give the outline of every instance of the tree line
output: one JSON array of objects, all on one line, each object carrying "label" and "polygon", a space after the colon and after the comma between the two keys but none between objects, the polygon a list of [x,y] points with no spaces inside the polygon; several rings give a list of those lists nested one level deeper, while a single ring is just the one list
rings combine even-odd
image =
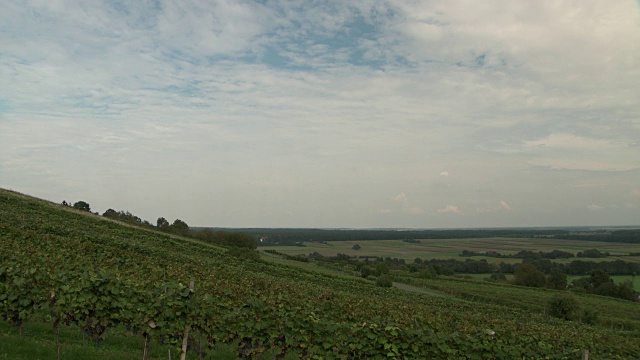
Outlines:
[{"label": "tree line", "polygon": [[[528,250],[522,250],[515,254],[504,254],[494,251],[479,252],[477,251],[463,250],[459,255],[462,257],[467,257],[482,256],[498,258],[508,258],[531,259],[566,259],[575,257],[582,258],[604,258],[610,256],[610,253],[601,251],[597,249],[589,249],[573,254],[574,253],[558,250],[547,252],[540,251],[536,252]],[[629,255],[633,256],[631,252]]]},{"label": "tree line", "polygon": [[[179,219],[170,222],[164,217],[159,217],[156,221],[155,225],[146,220],[144,220],[128,211],[117,211],[110,208],[101,215],[104,217],[134,225],[187,237],[193,237],[205,242],[220,246],[231,247],[255,249],[257,245],[256,239],[249,235],[239,232],[233,232],[217,231],[207,228],[202,229],[198,228],[190,228],[188,224],[184,221]],[[85,201],[78,201],[72,204],[65,200],[61,204],[82,211],[91,212],[90,204]],[[95,215],[100,215],[97,211]]]},{"label": "tree line", "polygon": [[640,243],[640,229],[632,229],[616,230],[604,229],[588,231],[581,229],[530,229],[526,228],[496,229],[429,229],[411,230],[369,229],[307,229],[285,228],[278,229],[264,228],[231,228],[227,229],[219,229],[228,232],[242,232],[261,240],[259,246],[290,246],[307,242],[340,241],[393,240],[401,240],[409,242],[417,242],[421,239],[461,239],[498,237],[521,238],[540,238],[566,240],[601,241],[631,243]]}]

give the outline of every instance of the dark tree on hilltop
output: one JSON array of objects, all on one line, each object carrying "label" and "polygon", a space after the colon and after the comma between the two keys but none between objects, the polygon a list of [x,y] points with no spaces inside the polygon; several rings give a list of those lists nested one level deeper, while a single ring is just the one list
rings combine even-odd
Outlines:
[{"label": "dark tree on hilltop", "polygon": [[174,233],[181,235],[185,235],[185,236],[189,234],[189,227],[186,222],[183,221],[179,219],[177,219],[169,226],[169,230]]},{"label": "dark tree on hilltop", "polygon": [[110,208],[104,212],[102,216],[110,218],[115,219],[118,217],[118,213],[114,210]]},{"label": "dark tree on hilltop", "polygon": [[87,202],[83,201],[79,201],[73,204],[73,208],[80,210],[89,212],[91,211],[90,206]]},{"label": "dark tree on hilltop", "polygon": [[157,227],[160,228],[165,229],[169,227],[170,225],[170,223],[163,217],[159,217],[157,220]]}]

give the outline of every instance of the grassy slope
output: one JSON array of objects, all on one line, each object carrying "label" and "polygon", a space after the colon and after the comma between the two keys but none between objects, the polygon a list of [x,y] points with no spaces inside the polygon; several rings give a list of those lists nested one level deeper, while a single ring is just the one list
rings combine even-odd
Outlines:
[{"label": "grassy slope", "polygon": [[[326,309],[329,318],[335,316],[335,322],[344,321],[338,313],[350,312],[349,321],[365,323],[376,317],[388,317],[388,321],[393,321],[394,309],[401,309],[428,320],[435,329],[446,333],[457,331],[468,334],[490,327],[511,334],[518,338],[552,342],[558,333],[570,335],[575,343],[565,345],[572,348],[607,342],[602,347],[616,350],[616,346],[623,346],[629,351],[640,348],[637,338],[640,321],[636,316],[630,316],[620,329],[613,327],[593,327],[551,319],[544,316],[540,307],[550,292],[522,288],[515,291],[491,285],[475,289],[470,284],[448,283],[443,279],[430,287],[468,300],[435,299],[425,295],[413,294],[394,289],[388,290],[373,287],[370,283],[344,275],[334,276],[332,271],[316,272],[312,265],[281,265],[286,261],[272,260],[279,263],[249,263],[226,256],[224,250],[194,241],[121,225],[90,214],[81,213],[48,202],[9,192],[0,189],[0,259],[24,258],[47,251],[59,254],[79,268],[108,270],[122,277],[134,278],[142,283],[160,280],[169,272],[185,283],[189,276],[197,275],[197,287],[215,296],[227,296],[231,291],[239,305],[251,297],[268,302],[277,295],[291,306]],[[615,302],[597,297],[584,296],[579,299],[584,305],[597,307],[603,319],[614,319],[607,324],[622,324],[617,320],[625,313],[640,314],[637,304]],[[491,298],[504,298],[511,293],[518,294],[507,301],[507,307],[491,303]],[[11,341],[0,341],[5,344],[12,343],[17,339],[7,331],[0,334]],[[40,343],[50,345],[51,336],[42,335]],[[71,340],[64,348],[71,349],[76,346]],[[465,292],[482,292],[476,296],[468,296]],[[35,353],[40,346],[30,346]],[[113,349],[114,354],[123,350]]]}]

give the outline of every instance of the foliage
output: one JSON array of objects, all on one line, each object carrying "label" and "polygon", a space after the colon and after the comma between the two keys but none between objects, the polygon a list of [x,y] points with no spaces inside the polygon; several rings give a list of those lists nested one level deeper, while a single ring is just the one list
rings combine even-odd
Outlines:
[{"label": "foliage", "polygon": [[[233,256],[217,247],[195,240],[187,240],[76,213],[60,207],[0,190],[0,313],[5,321],[44,319],[54,326],[85,331],[97,344],[117,327],[127,327],[140,336],[140,342],[161,343],[177,351],[186,326],[191,334],[202,334],[205,351],[220,344],[232,347],[238,357],[254,358],[268,351],[279,354],[293,353],[302,358],[360,359],[397,358],[565,358],[577,349],[588,349],[597,358],[631,358],[640,352],[633,322],[616,324],[627,328],[620,330],[607,327],[611,311],[618,309],[629,318],[638,317],[632,303],[597,297],[581,299],[599,304],[604,326],[585,329],[569,324],[548,323],[542,315],[540,295],[553,290],[533,290],[502,285],[503,293],[490,292],[479,296],[483,290],[463,281],[447,282],[440,279],[413,279],[470,301],[434,297],[378,287],[363,279],[327,276]],[[514,301],[530,301],[530,309],[512,305]],[[187,285],[193,277],[196,283],[193,290]]]},{"label": "foliage", "polygon": [[426,266],[428,267],[426,267],[419,271],[418,275],[420,278],[427,279],[432,279],[436,278],[438,274],[434,267]]},{"label": "foliage", "polygon": [[591,309],[583,309],[581,317],[581,321],[586,324],[591,325],[595,325],[598,323],[599,315],[598,311]]},{"label": "foliage", "polygon": [[168,231],[169,231],[176,234],[183,235],[189,235],[189,227],[186,222],[183,221],[179,219],[177,219],[168,227]]},{"label": "foliage", "polygon": [[169,227],[170,225],[169,221],[163,217],[159,217],[156,222],[156,226],[161,229],[165,229]]},{"label": "foliage", "polygon": [[493,273],[489,276],[489,280],[492,281],[493,281],[507,282],[506,275],[502,273]]},{"label": "foliage", "polygon": [[585,250],[582,252],[578,252],[576,256],[578,257],[589,258],[603,258],[609,256],[610,256],[610,254],[605,252],[605,253],[602,252],[596,249],[587,249],[589,250]]},{"label": "foliage", "polygon": [[125,222],[136,225],[143,225],[149,227],[153,225],[145,220],[143,220],[139,217],[133,214],[128,211],[116,211],[110,208],[103,213],[102,216],[116,220]]},{"label": "foliage", "polygon": [[252,260],[256,261],[260,260],[260,257],[257,251],[252,249],[240,247],[230,247],[227,253],[231,256],[238,258],[240,258]]},{"label": "foliage", "polygon": [[514,274],[514,284],[517,285],[531,287],[543,287],[546,283],[546,279],[544,274],[536,268],[533,264],[527,263],[523,263],[516,267]]},{"label": "foliage", "polygon": [[556,268],[554,268],[549,276],[547,282],[549,287],[553,289],[562,290],[566,289],[567,285],[567,276],[560,269]]},{"label": "foliage", "polygon": [[630,283],[626,283],[615,284],[606,271],[598,269],[591,272],[591,276],[573,280],[571,286],[573,290],[579,289],[589,293],[618,298],[631,301],[636,301],[636,295]]},{"label": "foliage", "polygon": [[207,228],[203,230],[197,231],[195,235],[197,238],[212,244],[230,247],[242,247],[252,249],[257,249],[257,242],[255,238],[245,233],[217,231]]},{"label": "foliage", "polygon": [[391,277],[388,275],[383,275],[379,277],[378,277],[375,282],[376,286],[381,287],[392,287],[393,285]]},{"label": "foliage", "polygon": [[566,320],[574,320],[578,318],[579,314],[580,305],[579,303],[573,294],[567,292],[561,294],[555,295],[547,300],[547,312],[550,316]]},{"label": "foliage", "polygon": [[89,212],[91,211],[90,206],[87,202],[83,201],[78,201],[73,204],[73,208],[80,210]]}]

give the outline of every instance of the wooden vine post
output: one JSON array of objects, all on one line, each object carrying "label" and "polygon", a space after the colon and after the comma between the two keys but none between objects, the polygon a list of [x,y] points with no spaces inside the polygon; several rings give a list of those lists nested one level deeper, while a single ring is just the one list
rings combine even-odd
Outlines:
[{"label": "wooden vine post", "polygon": [[[56,354],[56,360],[60,360],[60,345],[59,326],[59,322],[58,317],[56,317],[53,323],[54,330],[55,334]],[[56,302],[56,297],[54,289],[52,289],[50,295],[50,304],[52,305]]]},{"label": "wooden vine post", "polygon": [[[183,339],[182,344],[182,351],[181,355],[180,360],[186,360],[186,356],[187,350],[188,340],[189,326],[187,323],[185,326]],[[190,279],[189,288],[192,293],[194,290],[194,284],[195,280],[193,277]]]}]

